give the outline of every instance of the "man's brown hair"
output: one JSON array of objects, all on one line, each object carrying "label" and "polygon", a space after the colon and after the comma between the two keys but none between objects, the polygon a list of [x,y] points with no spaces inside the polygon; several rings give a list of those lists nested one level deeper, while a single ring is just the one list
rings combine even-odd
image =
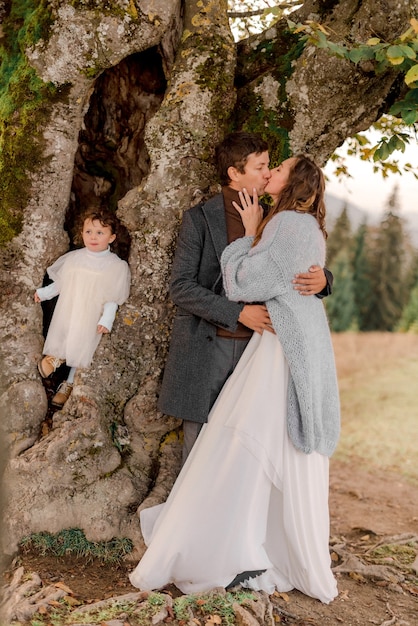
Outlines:
[{"label": "man's brown hair", "polygon": [[240,173],[244,173],[244,169],[250,154],[259,154],[268,151],[268,143],[259,135],[241,131],[229,134],[224,139],[215,149],[215,156],[219,181],[222,186],[226,186],[231,182],[228,173],[229,167],[235,167]]}]

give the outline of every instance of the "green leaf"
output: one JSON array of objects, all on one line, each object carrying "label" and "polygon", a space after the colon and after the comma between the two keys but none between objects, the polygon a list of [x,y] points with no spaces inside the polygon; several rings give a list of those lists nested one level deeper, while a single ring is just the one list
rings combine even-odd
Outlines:
[{"label": "green leaf", "polygon": [[275,7],[269,7],[265,9],[263,13],[263,17],[268,17],[266,16],[272,15],[276,17],[281,17],[284,10],[277,6]]},{"label": "green leaf", "polygon": [[389,46],[386,52],[388,59],[393,60],[391,59],[396,59],[404,56],[401,45],[392,45],[390,46]]},{"label": "green leaf", "polygon": [[391,154],[394,150],[399,150],[403,152],[405,151],[405,144],[399,136],[395,135],[393,135],[390,139],[388,143],[388,148]]},{"label": "green leaf", "polygon": [[389,114],[395,116],[396,116],[403,111],[404,107],[404,103],[402,102],[396,102],[396,103],[392,105],[389,111]]},{"label": "green leaf", "polygon": [[376,75],[382,74],[385,70],[386,71],[388,64],[387,66],[387,61],[382,61],[375,66],[375,71]]},{"label": "green leaf", "polygon": [[348,49],[344,46],[342,45],[336,44],[333,42],[328,41],[327,46],[331,53],[336,56],[340,58],[349,58],[349,53]]},{"label": "green leaf", "polygon": [[364,60],[369,60],[375,58],[375,54],[376,52],[372,47],[363,45],[357,49],[361,52],[363,61]]},{"label": "green leaf", "polygon": [[404,56],[410,59],[415,59],[417,55],[416,54],[415,50],[414,50],[408,45],[403,44],[405,45],[400,45],[399,47],[402,51]]},{"label": "green leaf", "polygon": [[354,63],[357,63],[363,59],[364,58],[362,53],[360,49],[355,49],[355,48],[351,50],[350,50],[348,54],[348,59]]},{"label": "green leaf", "polygon": [[317,32],[315,33],[317,38],[316,45],[319,48],[324,48],[328,47],[328,42],[326,36],[323,32],[319,31],[315,31]]},{"label": "green leaf", "polygon": [[405,97],[405,102],[406,102],[410,105],[414,105],[418,106],[418,88],[414,88],[409,91],[408,91]]},{"label": "green leaf", "polygon": [[388,144],[384,142],[379,146],[381,147],[377,148],[373,156],[373,161],[384,160],[388,158],[390,156],[391,152],[389,149]]},{"label": "green leaf", "polygon": [[418,64],[414,64],[408,71],[405,76],[405,81],[408,86],[418,80]]},{"label": "green leaf", "polygon": [[375,57],[378,62],[383,62],[387,63],[386,51],[387,47],[388,46],[383,46],[382,48],[378,49],[375,53]]},{"label": "green leaf", "polygon": [[409,90],[404,99],[394,103],[390,109],[389,113],[392,115],[397,116],[401,114],[403,119],[405,115],[408,115],[408,118],[412,118],[411,110],[413,112],[418,111],[418,88]]},{"label": "green leaf", "polygon": [[409,111],[403,111],[402,114],[402,118],[406,124],[411,125],[418,121],[418,111],[416,110],[411,110]]}]

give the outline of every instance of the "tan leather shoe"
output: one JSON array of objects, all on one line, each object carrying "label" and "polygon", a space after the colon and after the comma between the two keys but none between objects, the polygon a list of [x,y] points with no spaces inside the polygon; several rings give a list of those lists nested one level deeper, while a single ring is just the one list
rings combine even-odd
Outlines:
[{"label": "tan leather shoe", "polygon": [[47,378],[61,366],[65,361],[64,359],[60,359],[50,355],[47,355],[42,358],[42,360],[38,362],[38,368],[39,372],[43,378]]},{"label": "tan leather shoe", "polygon": [[52,406],[58,408],[62,408],[68,399],[71,394],[73,388],[73,384],[63,381],[59,386],[57,390],[51,401]]}]

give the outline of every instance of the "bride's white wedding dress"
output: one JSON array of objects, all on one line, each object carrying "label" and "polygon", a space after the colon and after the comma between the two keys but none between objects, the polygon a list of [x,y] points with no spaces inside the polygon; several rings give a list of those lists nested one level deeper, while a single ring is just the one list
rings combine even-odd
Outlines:
[{"label": "bride's white wedding dress", "polygon": [[286,423],[286,405],[288,378],[288,366],[277,336],[265,331],[261,336],[255,333],[234,372],[226,383],[166,502],[141,512],[141,527],[148,549],[130,577],[132,584],[141,589],[157,589],[173,582],[183,593],[202,592],[218,587],[225,587],[241,572],[259,570],[266,572],[245,582],[246,587],[271,593],[275,590],[288,591],[294,588],[325,603],[330,602],[338,593],[335,579],[332,573],[329,546],[328,480],[329,458],[316,452],[308,455],[297,450],[289,440]]}]

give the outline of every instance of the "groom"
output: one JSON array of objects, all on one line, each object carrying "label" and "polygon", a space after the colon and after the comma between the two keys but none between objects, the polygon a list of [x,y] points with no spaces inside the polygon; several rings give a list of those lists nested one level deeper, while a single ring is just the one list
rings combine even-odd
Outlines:
[{"label": "groom", "polygon": [[[158,404],[159,410],[165,414],[182,418],[184,431],[183,464],[186,459],[212,407],[226,380],[235,368],[253,333],[273,332],[268,312],[264,304],[249,304],[230,302],[224,294],[220,264],[221,254],[227,245],[245,234],[242,221],[232,202],[240,204],[238,192],[245,188],[251,192],[254,187],[260,197],[270,179],[268,145],[259,135],[243,132],[229,134],[216,149],[216,161],[222,192],[200,203],[184,213],[173,264],[170,285],[170,296],[177,308]],[[331,293],[332,273],[315,266],[305,273],[295,276],[294,287],[303,295],[317,294],[320,298]]]}]

